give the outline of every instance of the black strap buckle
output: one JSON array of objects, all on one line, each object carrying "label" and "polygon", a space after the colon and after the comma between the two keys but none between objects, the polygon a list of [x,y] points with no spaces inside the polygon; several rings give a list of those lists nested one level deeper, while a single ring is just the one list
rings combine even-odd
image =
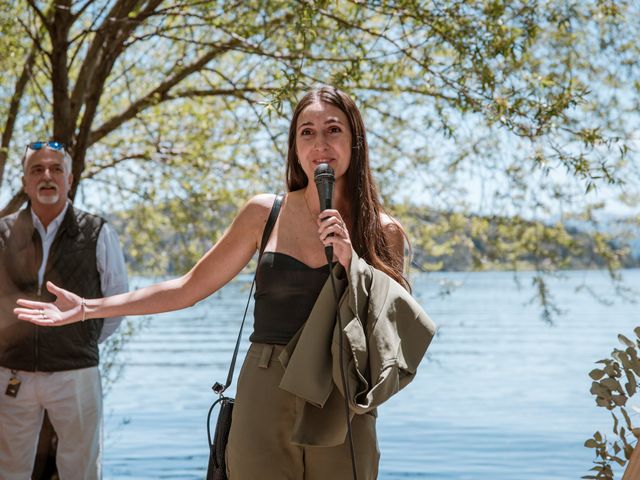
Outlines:
[{"label": "black strap buckle", "polygon": [[212,387],[212,389],[216,394],[221,395],[226,389],[225,385],[222,384],[218,382],[216,382]]}]

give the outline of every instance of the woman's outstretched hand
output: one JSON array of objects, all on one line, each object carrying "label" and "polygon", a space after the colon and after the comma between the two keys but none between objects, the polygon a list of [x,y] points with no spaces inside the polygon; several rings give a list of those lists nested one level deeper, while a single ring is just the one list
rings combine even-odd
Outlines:
[{"label": "woman's outstretched hand", "polygon": [[43,326],[57,326],[69,324],[83,319],[83,311],[82,298],[70,292],[58,287],[51,282],[47,282],[46,286],[49,291],[57,297],[55,303],[40,302],[22,299],[17,300],[17,304],[23,308],[15,308],[14,312],[19,319]]},{"label": "woman's outstretched hand", "polygon": [[318,218],[318,222],[320,239],[325,246],[333,246],[334,255],[342,266],[348,270],[351,261],[352,253],[352,246],[348,229],[338,210],[329,209],[321,211]]}]

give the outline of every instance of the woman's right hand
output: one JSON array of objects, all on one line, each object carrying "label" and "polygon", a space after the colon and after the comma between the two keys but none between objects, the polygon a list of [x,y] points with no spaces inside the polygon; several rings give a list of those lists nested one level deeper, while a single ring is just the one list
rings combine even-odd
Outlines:
[{"label": "woman's right hand", "polygon": [[60,326],[76,322],[83,319],[83,302],[82,298],[68,291],[58,287],[51,282],[47,282],[46,286],[49,292],[57,297],[54,303],[32,301],[24,299],[17,300],[17,304],[24,308],[15,308],[14,312],[20,320],[28,321],[37,325],[50,326]]}]

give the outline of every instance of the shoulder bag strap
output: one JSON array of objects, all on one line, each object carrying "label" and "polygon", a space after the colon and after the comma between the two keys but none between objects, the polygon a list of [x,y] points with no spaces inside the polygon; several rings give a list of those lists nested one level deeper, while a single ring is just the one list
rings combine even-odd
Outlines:
[{"label": "shoulder bag strap", "polygon": [[[237,356],[241,340],[244,325],[250,302],[255,285],[257,269],[253,279],[244,313],[231,362],[225,385],[216,382],[212,388],[214,392],[220,395],[231,385],[233,378]],[[263,232],[258,258],[258,265],[265,248],[279,214],[283,199],[283,194],[277,194]]]}]

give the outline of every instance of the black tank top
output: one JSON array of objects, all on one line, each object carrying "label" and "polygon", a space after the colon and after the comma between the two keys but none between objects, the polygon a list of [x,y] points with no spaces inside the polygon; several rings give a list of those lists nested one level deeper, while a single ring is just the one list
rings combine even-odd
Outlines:
[{"label": "black tank top", "polygon": [[286,254],[277,252],[264,252],[257,267],[254,315],[254,330],[249,341],[256,342],[286,345],[307,319],[318,296],[329,274],[327,265],[317,268],[312,268],[298,260]]}]

